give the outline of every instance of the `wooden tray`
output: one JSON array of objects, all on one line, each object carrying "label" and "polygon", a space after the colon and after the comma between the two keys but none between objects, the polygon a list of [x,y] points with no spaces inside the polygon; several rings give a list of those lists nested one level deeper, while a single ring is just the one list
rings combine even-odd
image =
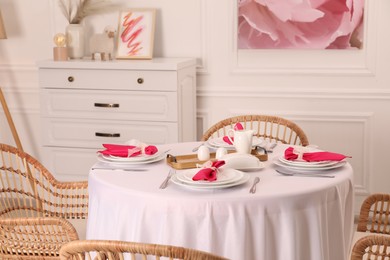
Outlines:
[{"label": "wooden tray", "polygon": [[[207,161],[202,161],[198,160],[197,155],[197,154],[182,155],[174,156],[170,154],[167,154],[167,156],[166,160],[167,164],[176,169],[184,169],[197,168],[197,165],[201,165]],[[262,150],[263,153],[259,153],[258,147],[257,149],[252,149],[251,154],[255,156],[261,161],[266,161],[268,160],[268,156],[267,152],[263,149]],[[215,160],[215,153],[210,153],[210,159],[208,160]],[[228,151],[228,153],[233,153],[236,151]]]}]

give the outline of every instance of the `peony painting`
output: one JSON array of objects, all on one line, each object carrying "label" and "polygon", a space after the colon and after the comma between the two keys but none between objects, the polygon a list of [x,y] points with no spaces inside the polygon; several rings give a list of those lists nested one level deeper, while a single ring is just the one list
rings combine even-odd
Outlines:
[{"label": "peony painting", "polygon": [[361,49],[363,46],[363,34],[364,0],[272,0],[238,0],[238,21],[237,36],[239,49]]}]

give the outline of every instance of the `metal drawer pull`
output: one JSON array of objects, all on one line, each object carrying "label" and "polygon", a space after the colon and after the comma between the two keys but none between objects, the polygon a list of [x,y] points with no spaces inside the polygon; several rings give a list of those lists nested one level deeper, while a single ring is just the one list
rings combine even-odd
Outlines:
[{"label": "metal drawer pull", "polygon": [[142,78],[138,78],[137,81],[137,83],[142,84],[144,83],[144,79]]},{"label": "metal drawer pull", "polygon": [[97,132],[96,131],[95,136],[102,137],[120,137],[120,133],[101,133]]},{"label": "metal drawer pull", "polygon": [[69,76],[68,79],[69,82],[73,82],[74,81],[74,77],[73,76]]},{"label": "metal drawer pull", "polygon": [[119,106],[119,104],[113,103],[94,103],[95,108],[96,107],[100,107],[113,108],[118,108]]}]

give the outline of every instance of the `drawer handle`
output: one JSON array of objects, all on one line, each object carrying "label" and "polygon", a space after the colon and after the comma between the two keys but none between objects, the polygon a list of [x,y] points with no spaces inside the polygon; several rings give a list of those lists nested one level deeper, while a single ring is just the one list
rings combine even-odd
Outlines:
[{"label": "drawer handle", "polygon": [[137,81],[137,83],[142,84],[144,83],[144,79],[142,78],[138,78]]},{"label": "drawer handle", "polygon": [[96,131],[95,136],[102,137],[120,137],[120,133],[101,133],[97,132]]},{"label": "drawer handle", "polygon": [[73,76],[69,76],[68,79],[69,82],[73,82],[74,81],[74,77]]},{"label": "drawer handle", "polygon": [[113,108],[118,108],[119,106],[119,104],[113,103],[94,103],[94,106],[97,107]]}]

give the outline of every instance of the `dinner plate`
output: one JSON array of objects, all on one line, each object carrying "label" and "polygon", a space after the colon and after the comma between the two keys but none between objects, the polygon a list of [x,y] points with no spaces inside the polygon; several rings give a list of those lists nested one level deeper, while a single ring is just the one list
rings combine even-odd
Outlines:
[{"label": "dinner plate", "polygon": [[340,161],[335,164],[330,165],[326,166],[318,167],[304,167],[297,165],[293,165],[285,164],[280,161],[277,159],[273,161],[274,164],[280,167],[301,172],[304,172],[325,171],[338,168],[344,166],[346,163],[346,161]]},{"label": "dinner plate", "polygon": [[298,161],[288,160],[283,157],[279,157],[279,161],[285,164],[298,167],[311,168],[319,168],[326,167],[338,164],[341,162],[339,161],[328,161],[312,162]]},{"label": "dinner plate", "polygon": [[[234,147],[233,145],[226,143],[223,139],[223,137],[219,137],[215,138],[211,138],[206,141],[206,144],[210,147],[219,147],[230,148]],[[263,139],[258,137],[256,137],[254,136],[252,140],[252,146],[255,146],[261,144],[263,141]]]},{"label": "dinner plate", "polygon": [[243,177],[239,180],[235,182],[228,183],[216,185],[193,185],[189,183],[186,183],[181,181],[177,178],[176,174],[171,177],[172,182],[180,186],[191,189],[200,190],[220,189],[232,187],[240,185],[245,183],[250,179],[250,175],[246,173],[244,173]]},{"label": "dinner plate", "polygon": [[165,151],[164,153],[159,154],[159,156],[148,160],[134,161],[113,161],[106,159],[106,157],[101,154],[98,154],[97,159],[102,162],[111,164],[116,165],[134,165],[147,164],[157,162],[162,160],[165,159],[166,155]]},{"label": "dinner plate", "polygon": [[178,172],[176,175],[177,179],[182,182],[185,183],[196,186],[201,185],[205,185],[212,186],[224,184],[231,183],[238,181],[244,176],[244,172],[233,169],[228,168],[226,169],[219,169],[217,175],[217,180],[212,182],[206,181],[193,181],[192,179],[194,175],[202,169],[200,168],[194,168],[196,169],[192,169],[184,171]]},{"label": "dinner plate", "polygon": [[119,162],[134,162],[151,160],[161,156],[164,152],[160,151],[159,151],[152,155],[141,154],[136,156],[130,157],[122,157],[110,155],[102,155],[103,158],[108,161]]}]

